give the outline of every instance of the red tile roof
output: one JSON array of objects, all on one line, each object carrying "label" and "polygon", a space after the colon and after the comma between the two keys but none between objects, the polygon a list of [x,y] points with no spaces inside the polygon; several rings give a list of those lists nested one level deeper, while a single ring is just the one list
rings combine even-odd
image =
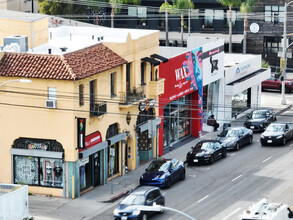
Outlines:
[{"label": "red tile roof", "polygon": [[127,63],[127,61],[102,44],[98,44],[76,51],[61,55],[50,55],[36,54],[20,53],[6,52],[0,61],[0,76],[35,78],[66,80],[76,80],[84,78],[104,71],[118,66]]}]

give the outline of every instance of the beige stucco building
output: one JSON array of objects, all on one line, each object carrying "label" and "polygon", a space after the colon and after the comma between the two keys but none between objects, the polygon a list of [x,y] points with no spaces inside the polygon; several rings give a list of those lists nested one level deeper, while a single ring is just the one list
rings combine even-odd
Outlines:
[{"label": "beige stucco building", "polygon": [[48,43],[48,34],[49,20],[49,16],[41,14],[24,13],[16,11],[8,10],[0,10],[0,45],[4,45],[4,38],[11,36],[18,36],[20,35],[28,37],[28,48],[33,48],[39,46],[43,44]]},{"label": "beige stucco building", "polygon": [[[157,55],[158,51],[158,31],[132,31],[123,30],[74,27],[61,27],[48,30],[48,44],[42,44],[27,53],[2,52],[0,58],[0,95],[1,109],[0,114],[1,122],[0,129],[6,138],[0,140],[0,145],[4,153],[0,157],[0,164],[5,167],[1,173],[0,182],[29,184],[29,192],[68,197],[75,197],[97,185],[105,184],[109,178],[124,174],[126,168],[135,169],[142,160],[150,160],[158,156],[157,149],[158,131],[161,120],[158,116],[158,108],[157,101],[159,96],[164,90],[164,80],[159,78],[158,66],[160,62]],[[22,78],[32,80],[29,84],[19,83]],[[76,42],[80,42],[80,47],[85,49],[76,49]],[[149,135],[149,124],[152,124],[152,134]],[[119,41],[109,36],[118,36],[119,32]],[[24,36],[27,32],[17,34]],[[100,42],[95,40],[98,35]],[[76,33],[85,34],[81,36]]]}]

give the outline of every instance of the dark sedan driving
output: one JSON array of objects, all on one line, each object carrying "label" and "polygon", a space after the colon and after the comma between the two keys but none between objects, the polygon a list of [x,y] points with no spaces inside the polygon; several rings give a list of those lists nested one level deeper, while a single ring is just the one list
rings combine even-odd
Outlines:
[{"label": "dark sedan driving", "polygon": [[225,158],[226,156],[227,150],[225,146],[225,144],[221,144],[221,142],[217,140],[204,140],[199,142],[194,146],[196,147],[192,147],[192,150],[188,152],[186,157],[186,161],[188,165],[193,165],[197,164],[208,163],[213,164],[214,161],[220,158]]},{"label": "dark sedan driving", "polygon": [[266,131],[261,134],[260,139],[262,145],[275,144],[285,145],[287,141],[288,141],[293,138],[293,128],[292,124],[286,123],[273,123],[271,124],[270,124],[266,130]]},{"label": "dark sedan driving", "polygon": [[247,119],[244,124],[244,127],[248,128],[254,131],[264,131],[270,123],[271,123],[277,120],[276,117],[275,113],[272,108],[265,108],[267,109],[255,110],[251,112],[252,113],[247,114]]},{"label": "dark sedan driving", "polygon": [[252,130],[244,127],[229,127],[225,129],[218,136],[217,141],[218,139],[221,143],[225,143],[227,149],[239,150],[240,148],[241,147],[248,144],[251,144],[253,139],[253,134]]}]

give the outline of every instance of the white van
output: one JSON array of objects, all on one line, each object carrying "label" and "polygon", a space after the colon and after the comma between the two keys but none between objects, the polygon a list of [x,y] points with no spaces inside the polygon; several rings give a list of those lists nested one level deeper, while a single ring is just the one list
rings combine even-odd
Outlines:
[{"label": "white van", "polygon": [[292,211],[289,206],[281,203],[268,203],[266,199],[262,200],[256,204],[251,206],[240,218],[240,220],[286,220],[293,219],[293,215]]}]

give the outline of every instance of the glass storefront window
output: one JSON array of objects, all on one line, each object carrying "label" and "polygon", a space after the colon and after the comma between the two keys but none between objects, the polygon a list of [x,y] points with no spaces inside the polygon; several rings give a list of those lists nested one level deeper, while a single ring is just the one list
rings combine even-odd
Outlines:
[{"label": "glass storefront window", "polygon": [[63,165],[62,160],[58,159],[41,158],[28,156],[14,156],[14,183],[19,184],[35,185],[40,186],[56,187],[58,188],[63,187]]},{"label": "glass storefront window", "polygon": [[63,186],[62,182],[63,184],[62,178],[63,174],[62,161],[58,159],[44,158],[40,158],[40,182],[42,186],[61,187]]},{"label": "glass storefront window", "polygon": [[203,111],[204,124],[210,115],[214,114],[217,119],[218,112],[218,108],[219,90],[219,81],[217,81],[210,83],[210,84],[203,87]]},{"label": "glass storefront window", "polygon": [[80,159],[79,171],[80,173],[80,189],[83,190],[91,186],[92,184],[92,158],[90,157],[87,157]]},{"label": "glass storefront window", "polygon": [[250,107],[250,87],[249,89],[245,90],[238,94],[236,94],[233,96],[232,97],[232,117],[236,116],[235,115],[240,113],[246,110]]},{"label": "glass storefront window", "polygon": [[188,135],[190,135],[191,115],[190,110],[191,112],[191,96],[187,95],[172,102],[168,104],[164,107],[164,132],[163,130],[164,136],[164,148],[169,147],[171,143],[174,143],[178,141],[182,138]]}]

